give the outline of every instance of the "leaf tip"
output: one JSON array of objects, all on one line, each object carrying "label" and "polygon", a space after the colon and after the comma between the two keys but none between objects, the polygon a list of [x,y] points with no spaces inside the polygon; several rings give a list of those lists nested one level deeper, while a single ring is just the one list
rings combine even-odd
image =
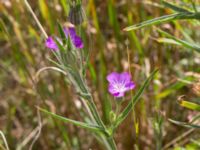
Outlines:
[{"label": "leaf tip", "polygon": [[121,30],[125,32],[129,31],[127,27],[126,27]]}]

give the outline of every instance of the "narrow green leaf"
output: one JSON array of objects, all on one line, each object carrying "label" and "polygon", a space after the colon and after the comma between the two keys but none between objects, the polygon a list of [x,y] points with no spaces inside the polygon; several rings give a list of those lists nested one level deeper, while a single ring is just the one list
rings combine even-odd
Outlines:
[{"label": "narrow green leaf", "polygon": [[200,128],[200,126],[195,124],[192,124],[184,122],[177,121],[172,119],[168,119],[169,121],[177,125],[178,125],[188,128]]},{"label": "narrow green leaf", "polygon": [[[160,100],[164,98],[173,93],[182,88],[187,84],[180,81],[177,82],[171,85],[167,88],[156,95],[156,99],[160,99]],[[183,79],[188,80],[190,79],[187,77]]]},{"label": "narrow green leaf", "polygon": [[192,110],[200,111],[200,105],[199,105],[195,103],[183,100],[180,100],[179,103],[181,106]]},{"label": "narrow green leaf", "polygon": [[46,0],[38,0],[39,6],[39,8],[41,12],[42,16],[46,22],[47,22],[50,27],[52,34],[54,30],[54,23],[52,17],[51,12],[48,6],[48,4]]},{"label": "narrow green leaf", "polygon": [[61,6],[62,6],[65,13],[67,15],[69,11],[69,4],[65,2],[67,1],[65,0],[60,0]]},{"label": "narrow green leaf", "polygon": [[62,44],[58,39],[55,39],[55,41],[60,51],[61,50],[63,52],[65,52],[65,49]]},{"label": "narrow green leaf", "polygon": [[129,31],[139,29],[147,26],[159,24],[169,21],[174,20],[174,18],[178,16],[179,15],[181,14],[177,13],[174,13],[176,14],[167,15],[156,18],[142,22],[131,26],[127,27],[123,29],[125,31]]},{"label": "narrow green leaf", "polygon": [[181,44],[173,39],[169,38],[157,38],[156,41],[160,43],[165,43],[170,44],[181,45]]},{"label": "narrow green leaf", "polygon": [[92,79],[92,80],[96,85],[97,80],[97,76],[94,68],[92,64],[93,63],[88,62],[88,68],[90,72]]},{"label": "narrow green leaf", "polygon": [[[174,39],[174,44],[177,44],[183,46],[183,47],[192,49],[198,52],[200,52],[200,46],[196,44],[192,43],[190,43],[186,41],[179,39],[168,33],[162,30],[158,29],[157,29],[159,32],[168,37],[172,39],[173,41]],[[167,41],[168,43],[169,41],[170,40]],[[165,41],[161,41],[164,42],[165,42]]]},{"label": "narrow green leaf", "polygon": [[63,66],[50,58],[47,58],[48,60],[58,67],[63,69]]},{"label": "narrow green leaf", "polygon": [[62,39],[63,45],[66,45],[67,41],[67,39],[64,31],[63,28],[59,22],[58,24],[58,28],[60,35]]},{"label": "narrow green leaf", "polygon": [[199,120],[200,116],[200,113],[198,113],[198,114],[194,116],[190,122],[190,123],[194,123],[195,121]]},{"label": "narrow green leaf", "polygon": [[170,2],[162,1],[162,3],[164,6],[169,8],[177,12],[189,12],[189,11],[183,8],[179,7],[174,4],[168,3]]},{"label": "narrow green leaf", "polygon": [[85,123],[78,121],[73,120],[68,118],[63,117],[56,114],[48,111],[44,109],[38,107],[39,110],[55,118],[65,122],[74,124],[75,125],[80,127],[85,128],[92,131],[97,132],[105,133],[105,131],[102,127],[95,125]]},{"label": "narrow green leaf", "polygon": [[154,70],[148,78],[147,78],[142,86],[136,94],[129,103],[119,116],[116,121],[115,126],[116,127],[121,123],[122,123],[124,119],[125,119],[134,107],[137,102],[138,102],[140,97],[144,91],[144,90],[149,84],[152,79],[157,72],[159,70],[157,69],[155,70]]},{"label": "narrow green leaf", "polygon": [[167,15],[156,18],[142,22],[138,24],[127,27],[122,30],[127,31],[129,31],[138,29],[149,26],[154,25],[160,24],[162,23],[169,22],[174,20],[187,19],[198,19],[196,20],[200,19],[200,12],[195,13],[189,12],[182,12],[180,13],[176,13],[169,15]]}]

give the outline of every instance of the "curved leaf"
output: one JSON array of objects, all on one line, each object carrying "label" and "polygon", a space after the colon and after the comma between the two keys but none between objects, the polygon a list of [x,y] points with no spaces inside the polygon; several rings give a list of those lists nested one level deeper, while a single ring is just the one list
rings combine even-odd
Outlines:
[{"label": "curved leaf", "polygon": [[190,12],[188,10],[177,6],[174,4],[170,3],[166,1],[162,1],[162,3],[164,6],[169,8],[177,12]]},{"label": "curved leaf", "polygon": [[186,19],[200,19],[200,14],[199,12],[195,13],[189,12],[182,12],[180,13],[176,13],[169,15],[167,15],[156,18],[142,22],[138,24],[127,27],[122,30],[127,31],[129,31],[134,30],[145,27],[153,25],[155,25],[171,21],[175,20]]},{"label": "curved leaf", "polygon": [[71,123],[77,126],[88,129],[89,130],[96,132],[106,133],[106,131],[101,127],[96,125],[84,123],[79,121],[77,121],[67,118],[61,116],[54,113],[48,111],[44,109],[38,107],[39,110],[55,118],[68,123]]},{"label": "curved leaf", "polygon": [[200,126],[195,124],[192,124],[184,122],[177,121],[172,119],[168,119],[169,121],[177,125],[178,125],[188,128],[200,128]]},{"label": "curved leaf", "polygon": [[[168,37],[171,38],[170,41],[171,39],[170,43],[171,42],[170,44],[175,44],[183,46],[183,47],[192,49],[198,52],[200,52],[200,46],[194,43],[192,43],[179,39],[168,33],[162,30],[158,29],[157,28],[158,32],[159,32]],[[164,40],[166,41],[158,40],[158,42],[166,42],[167,43],[168,42],[169,44],[169,39],[168,41]]]},{"label": "curved leaf", "polygon": [[180,100],[179,103],[181,106],[192,110],[200,111],[200,105],[199,105],[195,103],[183,100]]}]

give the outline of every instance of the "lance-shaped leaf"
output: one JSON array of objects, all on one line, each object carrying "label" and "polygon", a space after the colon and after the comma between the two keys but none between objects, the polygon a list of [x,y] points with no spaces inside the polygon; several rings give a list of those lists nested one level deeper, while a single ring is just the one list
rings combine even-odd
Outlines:
[{"label": "lance-shaped leaf", "polygon": [[177,121],[172,119],[168,119],[169,121],[177,125],[178,125],[188,128],[200,128],[200,125],[193,124],[184,122]]},{"label": "lance-shaped leaf", "polygon": [[175,5],[175,4],[170,3],[166,1],[162,1],[162,3],[164,6],[169,8],[177,12],[189,12],[189,11],[185,9]]},{"label": "lance-shaped leaf", "polygon": [[54,113],[48,111],[44,109],[38,107],[39,110],[55,118],[65,122],[70,123],[75,125],[89,130],[92,131],[100,133],[105,133],[106,135],[106,131],[101,127],[96,125],[84,123],[79,121],[77,121],[67,118],[61,116]]},{"label": "lance-shaped leaf", "polygon": [[179,100],[181,101],[178,101],[181,106],[192,110],[200,111],[200,105],[199,105],[195,103],[183,100]]},{"label": "lance-shaped leaf", "polygon": [[158,70],[157,68],[156,70],[154,70],[148,78],[147,78],[142,86],[136,94],[129,103],[126,107],[120,114],[116,121],[115,126],[114,124],[115,128],[119,125],[119,124],[123,122],[123,121],[128,115],[134,107],[137,102],[138,102],[140,97],[144,91],[144,90],[149,84],[152,79]]},{"label": "lance-shaped leaf", "polygon": [[167,15],[156,18],[142,22],[138,24],[127,27],[122,30],[127,31],[129,31],[134,30],[145,27],[153,25],[161,24],[162,23],[169,22],[174,20],[189,19],[198,19],[196,20],[200,19],[200,12],[195,13],[189,12],[179,12],[181,13],[176,13],[169,15]]},{"label": "lance-shaped leaf", "polygon": [[162,30],[158,29],[156,30],[158,31],[167,37],[171,39],[167,39],[167,40],[162,38],[158,38],[157,41],[160,42],[173,44],[180,45],[186,48],[189,48],[198,52],[200,52],[200,46],[196,44],[192,43],[179,39],[168,33]]},{"label": "lance-shaped leaf", "polygon": [[160,37],[162,38],[157,38],[156,41],[160,43],[165,43],[170,44],[181,45],[181,44],[177,42],[173,39],[169,38],[167,38],[163,37],[165,38]]}]

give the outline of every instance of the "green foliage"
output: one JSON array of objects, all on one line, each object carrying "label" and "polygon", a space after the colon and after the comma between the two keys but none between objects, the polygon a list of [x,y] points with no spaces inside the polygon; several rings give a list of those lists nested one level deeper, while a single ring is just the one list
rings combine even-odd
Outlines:
[{"label": "green foliage", "polygon": [[174,4],[170,3],[166,1],[164,1],[162,0],[162,4],[166,7],[171,9],[177,12],[189,12],[187,9],[183,8],[180,7]]},{"label": "green foliage", "polygon": [[180,100],[179,103],[181,106],[192,110],[200,111],[200,105],[199,105],[195,103],[183,100]]},{"label": "green foliage", "polygon": [[[199,78],[199,54],[200,48],[198,40],[200,36],[199,23],[199,2],[190,0],[176,1],[163,1],[159,3],[153,0],[137,2],[133,1],[118,1],[114,0],[102,1],[89,0],[80,7],[85,9],[88,20],[77,27],[79,33],[84,39],[85,50],[81,51],[74,49],[70,39],[65,37],[62,26],[69,20],[70,7],[72,4],[70,0],[64,0],[40,1],[28,0],[43,28],[43,32],[31,15],[23,1],[12,0],[11,6],[7,1],[0,4],[0,50],[0,91],[1,95],[0,106],[1,127],[10,148],[30,149],[31,141],[35,141],[33,149],[104,149],[116,149],[114,138],[117,146],[124,150],[141,149],[176,149],[195,150],[200,149],[197,129],[191,134],[185,134],[189,131],[198,128],[199,114],[194,114],[199,111],[198,96],[193,93],[193,86]],[[118,114],[114,110],[115,102],[108,93],[107,88],[106,75],[112,71],[130,71],[133,79],[136,83],[138,89],[132,93],[127,94]],[[42,36],[46,32],[50,35],[61,37],[63,45],[58,40],[56,42],[60,50],[56,52],[46,49],[44,45],[46,35]],[[38,121],[40,117],[36,113],[35,105],[42,107],[41,112],[51,116],[42,118],[43,129],[38,140],[39,132]],[[163,110],[165,118],[174,118],[181,121],[170,120],[171,122],[166,121],[160,116],[155,116],[155,110]],[[180,101],[178,106],[176,99],[181,95],[186,95],[188,100]],[[158,73],[154,72],[149,76],[150,72],[156,68],[160,68]],[[120,29],[130,25],[126,29],[131,32],[124,32]],[[162,25],[157,27],[141,29],[153,25]],[[186,122],[186,117],[192,117],[192,121]],[[6,147],[0,141],[0,149]],[[120,127],[116,129],[111,125],[115,124]],[[78,129],[76,125],[87,130]],[[148,77],[143,84],[144,76]],[[139,24],[132,25],[141,21],[145,21]],[[58,72],[45,71],[50,69]],[[72,126],[64,124],[71,122]],[[153,115],[152,122],[148,121]],[[67,119],[65,116],[75,119]],[[172,123],[177,124],[175,127]],[[82,15],[86,15],[81,11]],[[76,2],[82,3],[78,0]]]},{"label": "green foliage", "polygon": [[41,108],[38,108],[39,110],[51,116],[57,118],[55,119],[61,120],[68,123],[71,123],[77,126],[90,130],[94,132],[104,132],[104,129],[102,127],[94,125],[81,122],[70,119],[69,119],[65,117],[60,116],[46,110]]},{"label": "green foliage", "polygon": [[200,126],[198,125],[193,124],[184,122],[177,121],[170,119],[169,120],[169,121],[177,125],[178,125],[188,128],[200,128]]},{"label": "green foliage", "polygon": [[158,33],[159,32],[165,36],[169,38],[158,38],[157,41],[163,43],[174,44],[182,46],[186,48],[187,48],[197,51],[199,54],[200,52],[200,46],[196,44],[182,40],[177,38],[162,30],[158,29]]}]

